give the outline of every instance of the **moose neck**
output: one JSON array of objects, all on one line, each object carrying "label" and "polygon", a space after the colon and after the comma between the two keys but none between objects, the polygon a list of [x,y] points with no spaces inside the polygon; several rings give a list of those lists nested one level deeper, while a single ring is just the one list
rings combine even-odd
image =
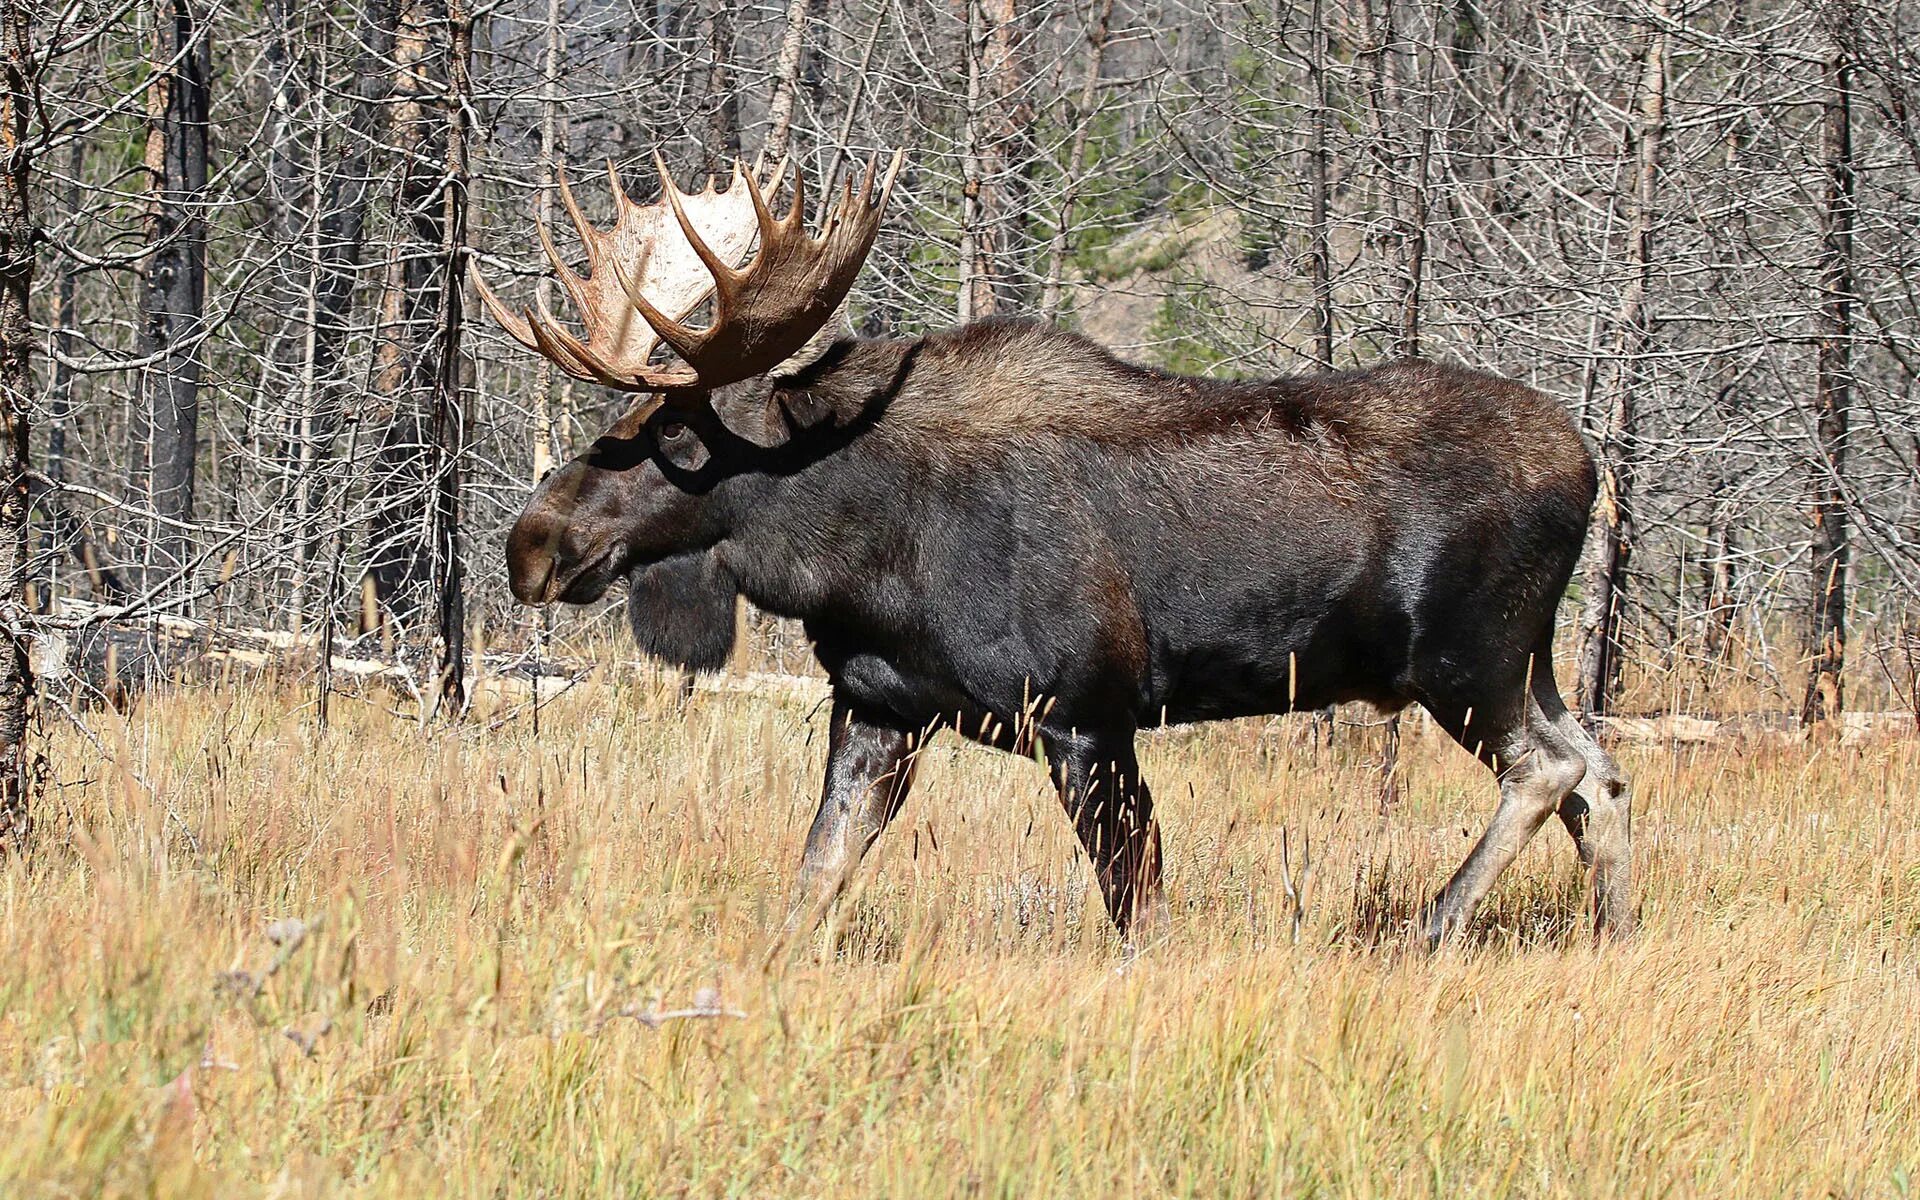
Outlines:
[{"label": "moose neck", "polygon": [[873,434],[908,378],[917,343],[844,339],[833,344],[804,370],[776,382],[766,412],[768,450],[756,469],[730,477],[715,487],[709,497],[728,532],[714,551],[750,601],[775,615],[805,618],[852,599],[851,593],[885,570],[888,516],[899,508],[897,494],[913,485],[895,458],[881,451]]}]

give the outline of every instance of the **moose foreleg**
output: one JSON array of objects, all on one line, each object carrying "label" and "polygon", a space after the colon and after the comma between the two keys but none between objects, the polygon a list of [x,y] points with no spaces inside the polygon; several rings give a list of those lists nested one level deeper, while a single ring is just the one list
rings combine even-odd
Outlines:
[{"label": "moose foreleg", "polygon": [[826,773],[821,801],[808,834],[800,870],[799,891],[789,929],[810,928],[843,891],[868,849],[903,805],[913,780],[915,751],[920,740],[917,732],[865,718],[837,698],[833,707]]}]

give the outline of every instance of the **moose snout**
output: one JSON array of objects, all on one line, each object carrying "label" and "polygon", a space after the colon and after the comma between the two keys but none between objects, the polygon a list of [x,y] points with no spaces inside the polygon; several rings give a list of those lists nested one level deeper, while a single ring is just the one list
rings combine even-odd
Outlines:
[{"label": "moose snout", "polygon": [[599,599],[626,568],[618,524],[607,511],[608,495],[592,469],[576,460],[549,475],[536,490],[517,519],[507,539],[506,556],[510,586],[515,599],[532,606],[559,602],[586,603]]},{"label": "moose snout", "polygon": [[582,531],[578,527],[578,482],[568,478],[579,471],[578,464],[569,464],[542,481],[509,532],[506,551],[510,588],[517,601],[531,605],[544,605],[558,600],[573,566],[582,560]]},{"label": "moose snout", "polygon": [[549,591],[559,574],[558,566],[560,543],[564,535],[564,522],[552,519],[551,515],[530,505],[516,521],[508,537],[506,554],[510,588],[516,600],[527,605],[544,605],[556,598]]}]

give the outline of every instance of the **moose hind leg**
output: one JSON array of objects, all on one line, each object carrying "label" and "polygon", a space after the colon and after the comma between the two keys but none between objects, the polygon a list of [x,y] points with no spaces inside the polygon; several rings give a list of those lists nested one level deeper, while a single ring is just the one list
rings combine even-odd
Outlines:
[{"label": "moose hind leg", "polygon": [[1560,731],[1530,695],[1509,729],[1482,730],[1489,735],[1485,741],[1463,731],[1454,736],[1472,749],[1498,774],[1500,799],[1494,815],[1476,845],[1428,910],[1425,933],[1430,946],[1463,931],[1477,904],[1550,815],[1554,814],[1584,777],[1588,765],[1577,747]]},{"label": "moose hind leg", "polygon": [[1093,866],[1109,916],[1122,936],[1130,938],[1163,925],[1165,916],[1160,884],[1161,842],[1149,788],[1140,777],[1130,730],[1123,735],[1095,736],[1075,732],[1047,740],[1047,749],[1059,794]]}]

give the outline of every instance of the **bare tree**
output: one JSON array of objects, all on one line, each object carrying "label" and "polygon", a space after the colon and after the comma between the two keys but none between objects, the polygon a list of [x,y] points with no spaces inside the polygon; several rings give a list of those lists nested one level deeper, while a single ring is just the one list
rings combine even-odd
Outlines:
[{"label": "bare tree", "polygon": [[1309,40],[1308,63],[1310,102],[1306,173],[1309,202],[1309,241],[1307,254],[1310,277],[1313,360],[1325,369],[1333,365],[1334,330],[1328,162],[1328,33],[1323,0],[1312,0],[1308,32]]},{"label": "bare tree", "polygon": [[1832,45],[1825,68],[1821,153],[1826,182],[1822,207],[1820,335],[1817,352],[1815,419],[1818,448],[1813,516],[1812,587],[1808,633],[1811,666],[1802,711],[1803,723],[1810,725],[1839,717],[1843,706],[1842,680],[1846,645],[1846,589],[1849,554],[1849,536],[1845,490],[1852,388],[1853,292],[1853,248],[1855,213],[1855,166],[1852,141],[1852,16],[1850,0],[1839,0],[1830,11]]},{"label": "bare tree", "polygon": [[153,526],[144,549],[147,572],[161,577],[186,567],[191,556],[187,528],[193,517],[204,329],[207,229],[205,213],[209,163],[212,50],[207,24],[196,0],[154,0],[149,61],[153,80],[146,93],[145,171],[147,192],[146,247],[138,349],[147,363],[139,372],[139,395],[130,429],[129,461],[131,490],[153,509]]},{"label": "bare tree", "polygon": [[1632,129],[1634,184],[1628,200],[1628,280],[1614,318],[1614,359],[1600,431],[1599,541],[1586,578],[1587,593],[1582,618],[1577,703],[1589,717],[1607,714],[1620,684],[1621,645],[1620,630],[1635,536],[1635,481],[1637,444],[1637,364],[1646,351],[1649,338],[1648,304],[1654,260],[1653,227],[1666,118],[1668,12],[1664,0],[1653,0],[1636,89],[1637,110]]},{"label": "bare tree", "polygon": [[980,319],[1011,309],[1023,294],[1016,258],[1025,198],[1022,174],[1030,158],[1026,144],[1033,117],[1026,92],[1029,67],[1022,0],[965,0],[968,20],[965,50],[967,89],[961,255],[958,312],[961,320]]},{"label": "bare tree", "polygon": [[32,358],[35,339],[28,312],[34,277],[34,223],[30,201],[35,151],[33,140],[34,94],[39,81],[34,34],[35,4],[30,0],[6,0],[0,7],[0,39],[4,39],[4,91],[0,93],[0,149],[5,151],[4,169],[0,169],[0,421],[5,425],[0,464],[0,610],[6,617],[4,645],[0,645],[0,848],[16,848],[25,836],[29,802],[28,765],[25,741],[34,682],[24,623],[29,539],[30,424],[34,393]]},{"label": "bare tree", "polygon": [[444,261],[436,337],[437,358],[432,391],[432,476],[435,480],[434,547],[439,643],[438,697],[447,711],[460,712],[466,705],[466,618],[464,532],[462,520],[464,461],[471,438],[471,413],[464,343],[464,289],[470,173],[468,115],[474,107],[471,73],[473,22],[466,0],[447,0],[448,86],[444,105],[446,176],[441,195]]}]

